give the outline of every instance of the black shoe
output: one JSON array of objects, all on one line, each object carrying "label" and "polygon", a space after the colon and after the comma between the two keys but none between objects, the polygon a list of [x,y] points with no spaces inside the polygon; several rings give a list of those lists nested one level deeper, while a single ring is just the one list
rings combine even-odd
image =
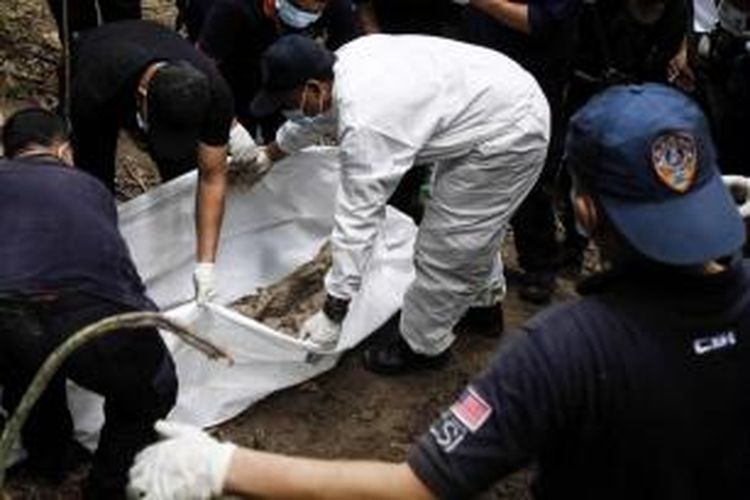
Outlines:
[{"label": "black shoe", "polygon": [[556,286],[556,278],[555,273],[549,272],[526,272],[522,278],[521,286],[519,292],[519,296],[522,300],[536,304],[541,305],[549,303]]},{"label": "black shoe", "polygon": [[502,302],[491,306],[473,307],[469,308],[453,329],[454,333],[459,334],[476,334],[484,337],[495,338],[500,336],[504,329],[504,316]]},{"label": "black shoe", "polygon": [[429,356],[415,353],[400,335],[390,341],[371,346],[364,353],[364,365],[367,370],[382,375],[399,375],[417,371],[439,369],[446,365],[450,358],[450,349],[435,356]]},{"label": "black shoe", "polygon": [[36,479],[54,486],[63,482],[69,473],[88,463],[92,460],[93,454],[74,439],[62,450],[51,450],[47,453],[40,453],[28,457],[8,469],[8,476],[12,476]]}]

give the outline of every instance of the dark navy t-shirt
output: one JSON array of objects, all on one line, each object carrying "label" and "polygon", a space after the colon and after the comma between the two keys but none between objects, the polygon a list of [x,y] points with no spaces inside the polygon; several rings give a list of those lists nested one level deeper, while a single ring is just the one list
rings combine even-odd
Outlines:
[{"label": "dark navy t-shirt", "polygon": [[468,499],[507,475],[534,462],[538,465],[534,496],[539,499],[742,499],[750,497],[750,314],[750,276],[748,265],[739,262],[726,272],[707,277],[658,271],[634,272],[606,281],[592,294],[574,302],[550,308],[528,322],[512,343],[501,350],[487,371],[470,384],[454,404],[434,424],[413,449],[408,462],[419,478],[440,498]]},{"label": "dark navy t-shirt", "polygon": [[530,34],[523,33],[508,26],[480,9],[471,6],[466,9],[465,18],[465,36],[467,41],[500,51],[520,64],[536,78],[546,95],[551,101],[556,102],[561,99],[562,88],[567,80],[576,39],[577,18],[582,4],[581,0],[529,0],[528,11]]},{"label": "dark navy t-shirt", "polygon": [[0,234],[4,235],[0,249],[0,295],[20,295],[67,291],[81,291],[139,309],[156,310],[155,305],[145,296],[145,288],[134,266],[127,246],[118,229],[117,211],[112,196],[102,183],[87,173],[66,166],[52,158],[40,158],[31,159],[0,160]]}]

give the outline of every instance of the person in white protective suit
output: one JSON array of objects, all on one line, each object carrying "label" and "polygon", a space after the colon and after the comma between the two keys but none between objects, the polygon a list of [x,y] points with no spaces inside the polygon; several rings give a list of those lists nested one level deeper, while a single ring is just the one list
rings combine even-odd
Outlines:
[{"label": "person in white protective suit", "polygon": [[549,105],[533,77],[510,59],[494,51],[445,39],[415,35],[372,35],[348,43],[333,54],[303,36],[291,35],[282,38],[268,49],[262,59],[263,87],[253,101],[253,112],[260,117],[280,109],[289,117],[266,152],[274,160],[315,143],[322,134],[336,136],[340,148],[341,182],[337,195],[332,236],[333,264],[325,279],[327,298],[323,309],[305,323],[301,332],[313,348],[328,350],[335,347],[350,300],[357,294],[387,202],[402,176],[416,163],[436,163],[431,186],[431,198],[421,222],[414,252],[416,276],[405,295],[399,326],[364,354],[367,368],[378,373],[395,374],[414,369],[441,367],[447,359],[457,324],[464,314],[496,328],[503,323],[500,303],[505,287],[499,251],[507,222],[537,180],[546,156],[549,134]]}]

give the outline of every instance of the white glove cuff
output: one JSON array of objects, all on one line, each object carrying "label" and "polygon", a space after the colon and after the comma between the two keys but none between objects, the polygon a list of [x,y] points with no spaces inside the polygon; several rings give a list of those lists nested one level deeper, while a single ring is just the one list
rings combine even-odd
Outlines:
[{"label": "white glove cuff", "polygon": [[262,147],[258,149],[256,157],[256,162],[259,166],[261,170],[265,170],[271,166],[273,162],[267,152],[267,147]]},{"label": "white glove cuff", "polygon": [[216,445],[213,451],[214,455],[211,464],[210,478],[212,478],[211,490],[214,497],[223,494],[224,486],[234,452],[238,448],[235,444],[227,442]]},{"label": "white glove cuff", "polygon": [[244,127],[237,122],[236,122],[231,125],[229,136],[229,143],[239,140],[242,135],[243,137]]},{"label": "white glove cuff", "polygon": [[210,262],[198,262],[195,267],[195,271],[197,275],[198,274],[210,273],[214,270],[215,264],[216,263]]}]

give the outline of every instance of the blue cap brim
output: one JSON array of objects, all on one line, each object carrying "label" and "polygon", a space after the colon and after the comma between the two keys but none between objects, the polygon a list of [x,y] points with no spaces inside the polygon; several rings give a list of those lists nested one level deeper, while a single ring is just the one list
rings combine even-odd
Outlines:
[{"label": "blue cap brim", "polygon": [[655,261],[672,265],[695,265],[732,254],[741,247],[745,239],[745,228],[737,208],[722,181],[720,175],[714,175],[710,181],[700,188],[685,195],[654,203],[628,202],[603,196],[600,199],[611,221],[624,237],[638,252]]}]

